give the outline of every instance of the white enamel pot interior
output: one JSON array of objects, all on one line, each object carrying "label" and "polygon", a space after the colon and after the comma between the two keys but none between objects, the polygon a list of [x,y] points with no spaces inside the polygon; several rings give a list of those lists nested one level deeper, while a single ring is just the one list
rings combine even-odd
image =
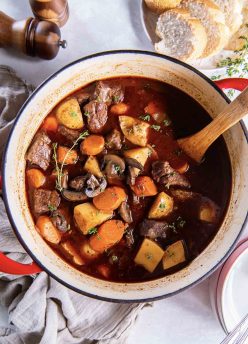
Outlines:
[{"label": "white enamel pot interior", "polygon": [[50,77],[39,87],[35,91],[21,109],[8,141],[3,166],[4,188],[4,197],[8,215],[18,238],[26,250],[34,260],[38,264],[55,279],[72,289],[80,293],[108,301],[137,302],[162,298],[183,290],[201,280],[212,272],[228,256],[239,236],[246,219],[248,203],[247,183],[248,177],[247,140],[240,123],[231,128],[224,136],[230,156],[233,182],[230,202],[225,219],[217,234],[205,250],[192,262],[188,266],[177,273],[152,281],[140,283],[118,283],[101,280],[79,272],[55,254],[37,232],[28,207],[25,189],[25,153],[33,137],[44,118],[55,105],[70,93],[95,80],[121,76],[141,76],[158,80],[172,85],[182,90],[198,101],[213,118],[227,105],[228,100],[209,79],[191,67],[176,60],[153,53],[134,51],[115,51],[95,55],[84,58],[72,63]]}]

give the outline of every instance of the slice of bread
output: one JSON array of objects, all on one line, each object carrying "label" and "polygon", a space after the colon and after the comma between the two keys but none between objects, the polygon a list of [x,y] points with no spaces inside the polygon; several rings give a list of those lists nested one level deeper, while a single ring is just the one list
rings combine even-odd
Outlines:
[{"label": "slice of bread", "polygon": [[146,4],[151,11],[159,14],[164,12],[169,9],[172,9],[176,7],[180,4],[181,0],[145,0]]},{"label": "slice of bread", "polygon": [[246,44],[246,41],[239,37],[246,37],[248,40],[248,25],[247,27],[248,21],[248,8],[244,8],[243,11],[243,21],[242,25],[239,29],[231,38],[225,49],[230,50],[239,50],[243,48],[244,44]]},{"label": "slice of bread", "polygon": [[243,0],[211,0],[217,5],[218,5],[221,10],[225,15],[225,17],[226,25],[229,27],[231,34],[234,34],[240,27],[242,23],[242,12]]},{"label": "slice of bread", "polygon": [[188,61],[196,59],[201,56],[206,46],[207,42],[207,37],[206,32],[203,26],[199,20],[191,17],[190,13],[187,10],[178,8],[173,10],[169,10],[160,15],[157,24],[156,29],[156,33],[162,40],[158,43],[155,44],[155,50],[160,53],[174,57],[179,59],[183,61]]},{"label": "slice of bread", "polygon": [[223,12],[219,8],[219,7],[209,0],[182,0],[180,7],[188,10],[191,16],[196,18],[200,20],[206,31],[208,40],[205,48],[201,57],[206,57],[211,56],[217,53],[224,48],[227,43],[230,36],[230,32],[229,28],[225,24],[225,17]]}]

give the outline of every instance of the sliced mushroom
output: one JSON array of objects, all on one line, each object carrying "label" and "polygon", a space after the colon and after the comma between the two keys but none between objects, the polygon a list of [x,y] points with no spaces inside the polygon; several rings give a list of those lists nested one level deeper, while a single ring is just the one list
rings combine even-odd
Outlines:
[{"label": "sliced mushroom", "polygon": [[125,161],[120,157],[116,155],[112,154],[106,154],[103,159],[105,167],[105,172],[108,178],[109,177],[120,176],[124,173],[125,169]]},{"label": "sliced mushroom", "polygon": [[132,223],[133,221],[132,214],[129,204],[125,201],[120,205],[119,210],[120,215],[124,221],[128,223]]},{"label": "sliced mushroom", "polygon": [[135,169],[135,167],[128,166],[127,182],[128,185],[134,185],[135,183],[135,182],[137,175]]},{"label": "sliced mushroom", "polygon": [[69,227],[65,218],[63,214],[62,214],[57,210],[53,212],[51,216],[51,220],[53,224],[59,231],[64,232],[68,231],[69,229]]},{"label": "sliced mushroom", "polygon": [[69,184],[71,188],[76,190],[77,191],[82,191],[84,187],[86,181],[89,176],[87,173],[86,175],[80,176],[78,176],[72,179]]},{"label": "sliced mushroom", "polygon": [[138,160],[132,158],[126,157],[125,160],[128,166],[132,167],[137,168],[141,171],[145,170],[144,169],[141,163],[137,161]]},{"label": "sliced mushroom", "polygon": [[134,241],[134,236],[133,231],[134,233],[134,228],[128,227],[126,231],[125,237],[126,239],[126,243],[129,248],[134,244],[135,240]]},{"label": "sliced mushroom", "polygon": [[87,195],[83,192],[77,191],[73,191],[65,189],[62,191],[62,195],[66,200],[74,202],[83,201],[87,200],[88,199]]},{"label": "sliced mushroom", "polygon": [[98,179],[93,175],[91,175],[89,179],[86,182],[87,187],[86,187],[84,191],[87,196],[91,198],[92,198],[98,195],[102,192],[104,191],[107,186],[107,182],[105,178],[102,178]]}]

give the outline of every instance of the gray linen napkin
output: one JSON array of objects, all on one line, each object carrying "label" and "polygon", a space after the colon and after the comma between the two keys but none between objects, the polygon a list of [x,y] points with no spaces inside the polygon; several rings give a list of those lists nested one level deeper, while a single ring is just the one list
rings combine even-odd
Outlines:
[{"label": "gray linen napkin", "polygon": [[[137,317],[139,312],[146,304],[116,304],[95,300],[78,294],[61,285],[44,272],[34,276],[16,276],[0,273],[0,303],[8,308],[9,318],[9,326],[0,328],[0,344],[7,344],[65,344],[76,343],[88,344],[92,343],[111,344],[122,344],[127,343],[128,334]],[[12,122],[19,109],[28,96],[32,92],[32,88],[19,79],[13,70],[5,66],[0,66],[0,157],[2,154],[3,148],[10,130]],[[18,261],[26,263],[32,261],[16,238],[8,220],[3,202],[0,197],[0,251],[6,252],[8,256]]]}]

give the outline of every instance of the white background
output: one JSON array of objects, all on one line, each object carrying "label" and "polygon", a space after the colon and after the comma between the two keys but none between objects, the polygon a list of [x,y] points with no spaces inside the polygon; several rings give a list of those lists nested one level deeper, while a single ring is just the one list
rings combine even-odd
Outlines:
[{"label": "white background", "polygon": [[[66,64],[85,55],[107,50],[120,49],[137,49],[148,50],[152,48],[144,33],[140,20],[139,8],[140,0],[69,0],[70,12],[70,19],[62,30],[62,37],[68,41],[68,46],[66,50],[61,50],[55,60],[45,61],[26,57],[13,51],[0,49],[0,64],[6,64],[14,68],[22,78],[36,86],[52,73],[56,71]],[[128,340],[128,344],[140,343],[145,344],[219,344],[225,335],[211,310],[209,295],[209,281],[207,280],[198,286],[171,298],[155,302],[152,307],[145,308],[140,315]],[[17,19],[23,19],[33,15],[26,0],[0,0],[0,10]],[[6,311],[0,307],[0,327],[6,320]]]}]

